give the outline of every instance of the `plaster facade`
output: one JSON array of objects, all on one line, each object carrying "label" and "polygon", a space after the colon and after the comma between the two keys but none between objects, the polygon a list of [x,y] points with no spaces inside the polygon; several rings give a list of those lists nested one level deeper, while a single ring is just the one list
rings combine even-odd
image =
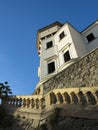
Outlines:
[{"label": "plaster facade", "polygon": [[[42,29],[38,30],[37,41],[37,46],[40,58],[40,65],[38,69],[38,75],[40,78],[40,82],[42,82],[56,74],[61,71],[65,68],[69,66],[79,58],[83,57],[85,55],[89,52],[96,48],[98,45],[98,21],[95,22],[83,31],[81,32],[78,31],[69,23],[62,24],[58,22],[56,22]],[[49,68],[49,64],[50,66]]]}]

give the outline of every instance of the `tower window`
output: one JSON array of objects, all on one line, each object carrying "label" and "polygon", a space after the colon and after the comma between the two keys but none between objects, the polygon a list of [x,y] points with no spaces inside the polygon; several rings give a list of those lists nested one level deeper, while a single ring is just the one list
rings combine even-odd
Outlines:
[{"label": "tower window", "polygon": [[70,56],[69,51],[66,51],[63,56],[64,56],[64,61],[66,62],[70,60],[71,59]]},{"label": "tower window", "polygon": [[89,42],[90,42],[95,39],[95,37],[93,33],[91,33],[86,37],[88,41]]},{"label": "tower window", "polygon": [[51,34],[50,34],[46,36],[47,38],[51,37]]},{"label": "tower window", "polygon": [[65,36],[64,30],[59,36],[60,40],[64,38]]},{"label": "tower window", "polygon": [[45,40],[45,37],[42,37],[41,40]]},{"label": "tower window", "polygon": [[53,73],[55,70],[55,64],[56,63],[52,62],[48,64],[48,74]]},{"label": "tower window", "polygon": [[52,47],[53,46],[53,42],[51,40],[49,43],[48,41],[46,45],[47,49]]}]

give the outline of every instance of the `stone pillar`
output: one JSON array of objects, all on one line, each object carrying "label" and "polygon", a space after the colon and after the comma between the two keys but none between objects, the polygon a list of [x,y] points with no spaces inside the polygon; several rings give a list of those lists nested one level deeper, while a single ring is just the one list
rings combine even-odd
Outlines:
[{"label": "stone pillar", "polygon": [[78,92],[76,95],[78,99],[78,104],[81,104],[80,99],[80,95],[79,97]]},{"label": "stone pillar", "polygon": [[87,93],[84,94],[86,98],[87,104],[88,106],[90,104],[89,99],[87,95]]},{"label": "stone pillar", "polygon": [[30,107],[33,109],[35,105],[34,99],[31,99],[30,102]]},{"label": "stone pillar", "polygon": [[45,97],[45,102],[46,108],[50,106],[51,105],[50,94],[47,94]]},{"label": "stone pillar", "polygon": [[57,101],[56,104],[60,104],[60,99],[58,98],[60,98],[58,94],[56,96]]},{"label": "stone pillar", "polygon": [[96,91],[95,93],[96,97],[95,95],[96,99],[96,103],[98,104],[98,91]]},{"label": "stone pillar", "polygon": [[66,95],[62,94],[63,99],[63,103],[66,104],[67,104],[67,102],[65,98],[65,96]]},{"label": "stone pillar", "polygon": [[45,107],[45,99],[43,97],[40,101],[40,105],[41,109],[44,109]]},{"label": "stone pillar", "polygon": [[98,103],[98,98],[96,94],[94,93],[92,94],[94,95],[96,102],[97,105]]},{"label": "stone pillar", "polygon": [[26,99],[23,99],[23,108],[26,107]]},{"label": "stone pillar", "polygon": [[71,93],[69,94],[70,98],[70,104],[73,104],[72,94]]},{"label": "stone pillar", "polygon": [[29,97],[26,101],[26,107],[29,108],[30,106],[30,101]]}]

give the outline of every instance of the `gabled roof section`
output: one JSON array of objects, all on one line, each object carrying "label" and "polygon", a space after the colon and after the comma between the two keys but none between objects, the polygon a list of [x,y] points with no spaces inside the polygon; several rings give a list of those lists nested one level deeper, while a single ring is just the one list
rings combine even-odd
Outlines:
[{"label": "gabled roof section", "polygon": [[57,25],[61,27],[63,26],[63,24],[57,21],[53,23],[40,29],[39,28],[38,32],[43,32],[44,31]]},{"label": "gabled roof section", "polygon": [[97,20],[91,24],[82,31],[80,33],[84,34],[82,33],[84,33],[93,27],[97,24],[98,24],[98,20]]}]

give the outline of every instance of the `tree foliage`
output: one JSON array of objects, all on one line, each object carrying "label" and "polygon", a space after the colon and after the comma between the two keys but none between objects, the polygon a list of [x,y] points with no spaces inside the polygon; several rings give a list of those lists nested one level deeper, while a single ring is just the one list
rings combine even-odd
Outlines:
[{"label": "tree foliage", "polygon": [[[4,108],[3,107],[1,103],[0,108],[0,128],[5,128],[10,127],[11,123],[11,120],[8,114]],[[3,101],[3,98],[5,101],[7,97],[11,94],[12,94],[12,92],[10,88],[10,86],[8,86],[8,82],[3,82],[5,83],[0,83],[0,97]]]},{"label": "tree foliage", "polygon": [[8,97],[9,94],[12,94],[12,92],[9,85],[8,86],[8,82],[3,82],[5,83],[0,83],[0,98],[7,97]]}]

